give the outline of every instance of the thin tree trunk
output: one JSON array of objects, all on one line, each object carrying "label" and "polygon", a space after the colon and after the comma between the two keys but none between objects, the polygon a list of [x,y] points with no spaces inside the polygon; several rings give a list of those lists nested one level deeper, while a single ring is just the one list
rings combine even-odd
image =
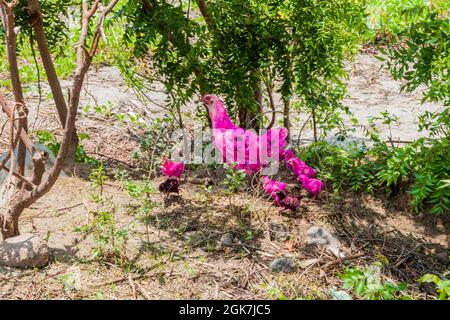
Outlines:
[{"label": "thin tree trunk", "polygon": [[314,142],[317,142],[318,140],[317,134],[317,130],[316,113],[316,109],[314,105],[312,108],[312,118],[313,128],[314,138]]},{"label": "thin tree trunk", "polygon": [[42,63],[47,76],[48,81],[53,97],[62,127],[64,128],[67,115],[67,106],[63,92],[55,69],[51,55],[48,48],[44,28],[43,20],[38,4],[38,0],[28,0],[28,14],[30,18],[30,23],[33,29],[40,54]]},{"label": "thin tree trunk", "polygon": [[255,93],[255,98],[257,105],[258,103],[258,108],[255,114],[252,114],[252,118],[254,119],[254,125],[252,126],[255,130],[259,130],[261,128],[262,124],[263,103],[262,80],[258,79],[256,84]]},{"label": "thin tree trunk", "polygon": [[[35,32],[36,40],[41,57],[42,63],[47,76],[48,82],[52,92],[59,118],[63,129],[65,128],[66,121],[68,110],[65,98],[53,62],[51,55],[48,48],[44,28],[43,20],[38,0],[28,0],[28,14],[30,18],[30,22]],[[75,161],[75,155],[77,146],[79,142],[78,136],[75,129],[72,137],[71,138],[71,143],[68,156],[66,160],[67,164],[73,164]],[[82,30],[84,30],[88,27],[83,26]],[[83,50],[81,44],[79,49]]]},{"label": "thin tree trunk", "polygon": [[[240,126],[248,129],[260,130],[261,126],[263,103],[262,82],[259,78],[257,69],[251,73],[251,81],[253,96],[254,97],[249,97],[249,103],[253,103],[255,101],[257,105],[257,110],[252,110],[244,105],[238,106],[238,113]],[[253,101],[250,100],[253,98]]]},{"label": "thin tree trunk", "polygon": [[283,113],[283,125],[288,131],[288,133],[287,140],[290,141],[290,98],[286,98],[288,97],[284,98],[283,99],[284,106]]},{"label": "thin tree trunk", "polygon": [[[20,127],[27,132],[28,123],[27,122],[27,112],[24,99],[22,87],[19,75],[19,71],[16,53],[16,44],[17,36],[14,30],[14,16],[13,7],[3,4],[1,9],[2,11],[1,18],[2,16],[3,25],[6,31],[6,37],[7,55],[11,77],[11,81],[16,105],[15,109],[19,111],[20,118],[19,119]],[[16,172],[23,176],[25,170],[25,165],[26,149],[23,142],[20,140],[17,148],[17,167]],[[19,182],[17,187],[21,188],[22,186],[21,182]]]},{"label": "thin tree trunk", "polygon": [[208,6],[205,0],[196,0],[196,2],[204,19],[206,23],[210,29],[214,27],[212,18],[209,12]]}]

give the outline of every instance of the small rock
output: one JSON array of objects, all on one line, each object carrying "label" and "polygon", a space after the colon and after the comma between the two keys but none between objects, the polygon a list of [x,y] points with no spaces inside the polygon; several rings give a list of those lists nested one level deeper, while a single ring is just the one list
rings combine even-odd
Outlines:
[{"label": "small rock", "polygon": [[289,232],[288,227],[283,224],[282,224],[271,222],[269,225],[270,238],[273,240],[275,239],[281,241],[286,241],[289,237]]},{"label": "small rock", "polygon": [[223,234],[220,239],[220,245],[225,246],[232,246],[234,243],[234,237],[233,233],[229,232],[224,234]]},{"label": "small rock", "polygon": [[444,264],[448,264],[450,262],[449,259],[449,253],[446,251],[442,251],[436,254],[436,255],[439,261]]},{"label": "small rock", "polygon": [[324,247],[334,255],[339,258],[345,258],[346,254],[340,250],[340,246],[341,246],[339,241],[332,233],[325,229],[320,227],[314,226],[309,228],[306,235],[306,243],[309,245],[313,245],[321,247]]},{"label": "small rock", "polygon": [[48,264],[50,255],[47,243],[43,240],[32,234],[27,233],[6,240],[0,243],[0,265],[11,267],[24,268],[42,267]]},{"label": "small rock", "polygon": [[275,272],[282,272],[289,273],[293,271],[295,267],[295,264],[291,259],[287,258],[281,258],[274,260],[270,265],[272,271]]}]

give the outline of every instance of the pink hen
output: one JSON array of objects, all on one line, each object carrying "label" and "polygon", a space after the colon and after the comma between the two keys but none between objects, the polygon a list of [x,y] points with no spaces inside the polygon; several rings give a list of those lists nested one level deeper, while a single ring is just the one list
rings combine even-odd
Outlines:
[{"label": "pink hen", "polygon": [[202,100],[207,107],[211,120],[213,132],[213,146],[220,152],[224,162],[230,164],[237,163],[236,169],[244,169],[247,174],[251,174],[256,172],[268,165],[269,160],[281,160],[281,155],[287,143],[287,128],[274,128],[269,130],[263,134],[259,135],[253,131],[244,129],[233,124],[222,101],[218,97],[211,95],[205,95]]},{"label": "pink hen", "polygon": [[184,163],[180,163],[172,161],[168,159],[165,159],[162,165],[162,171],[163,175],[170,177],[175,177],[179,178],[184,171],[185,167]]},{"label": "pink hen", "polygon": [[310,178],[305,175],[300,175],[298,176],[298,180],[302,183],[303,187],[309,192],[316,198],[319,194],[325,187],[325,183],[322,181],[318,179]]}]

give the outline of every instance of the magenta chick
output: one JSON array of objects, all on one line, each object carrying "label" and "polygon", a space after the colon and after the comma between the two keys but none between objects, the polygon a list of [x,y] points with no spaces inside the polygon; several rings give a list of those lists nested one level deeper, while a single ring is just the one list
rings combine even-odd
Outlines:
[{"label": "magenta chick", "polygon": [[288,149],[284,150],[282,154],[283,158],[284,161],[286,162],[291,159],[294,158],[295,158],[295,156],[294,152]]},{"label": "magenta chick", "polygon": [[292,195],[289,195],[284,192],[279,192],[275,195],[279,198],[276,201],[277,204],[285,209],[291,210],[292,211],[296,211],[300,206],[300,198]]},{"label": "magenta chick", "polygon": [[319,179],[311,178],[310,178],[302,174],[298,176],[298,180],[302,183],[303,187],[316,198],[319,194],[321,191],[325,189],[325,183]]},{"label": "magenta chick", "polygon": [[287,187],[286,183],[273,180],[268,177],[263,177],[263,188],[266,193],[270,195],[270,197],[276,201],[280,199],[279,198],[278,193],[285,193],[286,187]]},{"label": "magenta chick", "polygon": [[161,168],[163,175],[164,175],[168,177],[175,177],[179,179],[181,175],[184,171],[185,167],[184,163],[180,162],[175,162],[168,159],[165,159],[162,165],[162,170]]},{"label": "magenta chick", "polygon": [[273,180],[268,177],[263,177],[263,188],[266,193],[270,195],[270,196],[274,201],[277,205],[283,207],[284,209],[288,209],[295,212],[300,205],[300,198],[290,195],[286,194],[286,187],[287,187],[286,183]]},{"label": "magenta chick", "polygon": [[309,166],[304,162],[301,160],[297,158],[294,157],[286,161],[288,167],[298,178],[300,175],[304,175],[310,178],[314,178],[316,175],[316,170]]}]

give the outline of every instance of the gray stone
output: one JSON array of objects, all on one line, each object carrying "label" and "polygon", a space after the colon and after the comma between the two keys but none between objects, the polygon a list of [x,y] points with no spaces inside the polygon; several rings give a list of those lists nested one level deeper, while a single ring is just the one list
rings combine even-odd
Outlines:
[{"label": "gray stone", "polygon": [[275,239],[281,241],[286,241],[289,237],[289,231],[288,227],[283,224],[278,223],[270,222],[269,227],[270,236],[271,240]]},{"label": "gray stone", "polygon": [[223,234],[220,239],[220,245],[225,246],[232,246],[234,243],[234,237],[233,233],[229,232],[224,234]]},{"label": "gray stone", "polygon": [[274,260],[270,265],[272,271],[275,272],[282,272],[289,273],[293,271],[295,267],[295,264],[291,259],[287,258],[281,258]]},{"label": "gray stone", "polygon": [[10,238],[0,243],[0,265],[11,267],[24,268],[42,267],[48,264],[50,256],[49,248],[45,241],[32,234],[26,233],[28,234],[23,234],[16,237]]},{"label": "gray stone", "polygon": [[436,255],[439,261],[444,264],[448,264],[450,262],[449,257],[449,253],[446,251],[442,251],[438,253],[436,254],[438,255]]},{"label": "gray stone", "polygon": [[324,247],[334,255],[339,258],[345,258],[346,254],[340,250],[340,246],[341,246],[339,241],[332,233],[325,229],[317,226],[312,226],[314,227],[309,228],[306,235],[306,243],[313,246]]}]

